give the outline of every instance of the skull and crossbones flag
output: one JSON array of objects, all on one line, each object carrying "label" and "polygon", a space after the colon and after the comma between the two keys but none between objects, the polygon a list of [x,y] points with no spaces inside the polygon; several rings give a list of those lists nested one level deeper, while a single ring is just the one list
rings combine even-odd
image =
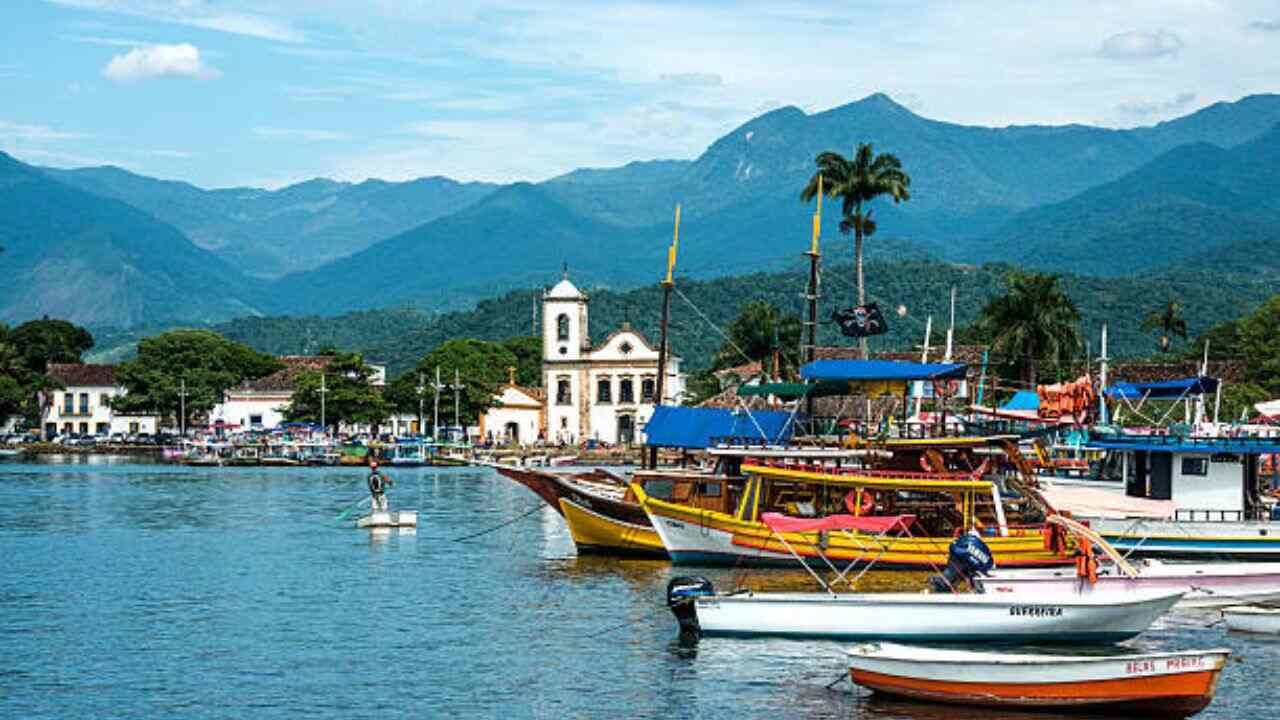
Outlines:
[{"label": "skull and crossbones flag", "polygon": [[887,324],[884,317],[876,303],[869,303],[865,305],[834,311],[831,319],[840,326],[842,334],[848,337],[861,338],[887,333]]}]

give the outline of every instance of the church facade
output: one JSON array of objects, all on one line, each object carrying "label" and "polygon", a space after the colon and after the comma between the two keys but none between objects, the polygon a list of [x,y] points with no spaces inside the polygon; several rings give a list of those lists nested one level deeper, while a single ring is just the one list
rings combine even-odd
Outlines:
[{"label": "church facade", "polygon": [[[507,437],[519,427],[519,442],[529,442],[524,427],[538,427],[538,439],[551,444],[578,444],[592,440],[614,445],[643,442],[643,429],[657,404],[658,346],[625,322],[596,346],[590,342],[588,298],[566,277],[542,296],[542,392],[511,386],[502,389],[502,402],[511,394],[512,406],[489,411],[485,424],[497,437],[500,432]],[[685,377],[680,370],[681,359],[671,354],[667,359],[662,404],[680,404],[685,392]],[[537,409],[528,400],[535,398],[542,404]]]}]

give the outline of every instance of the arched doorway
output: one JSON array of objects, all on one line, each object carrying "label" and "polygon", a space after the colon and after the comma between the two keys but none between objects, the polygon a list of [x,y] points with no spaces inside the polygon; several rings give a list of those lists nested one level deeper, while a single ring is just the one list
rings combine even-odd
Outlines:
[{"label": "arched doorway", "polygon": [[628,445],[634,441],[634,415],[619,415],[617,419],[617,439],[619,444]]}]

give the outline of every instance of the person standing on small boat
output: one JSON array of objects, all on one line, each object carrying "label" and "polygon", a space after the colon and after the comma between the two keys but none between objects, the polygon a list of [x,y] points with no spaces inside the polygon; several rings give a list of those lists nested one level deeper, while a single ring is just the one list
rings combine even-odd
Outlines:
[{"label": "person standing on small boat", "polygon": [[385,494],[386,488],[395,484],[390,478],[380,471],[377,460],[370,459],[370,472],[367,482],[371,495],[371,512],[387,512],[388,504]]}]

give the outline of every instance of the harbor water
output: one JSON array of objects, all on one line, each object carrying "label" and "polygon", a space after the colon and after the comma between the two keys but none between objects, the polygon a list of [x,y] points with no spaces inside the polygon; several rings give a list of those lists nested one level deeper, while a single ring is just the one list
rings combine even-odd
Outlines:
[{"label": "harbor water", "polygon": [[[843,682],[826,687],[847,671],[839,643],[712,639],[682,645],[662,597],[673,570],[666,562],[577,557],[561,517],[546,507],[491,532],[457,542],[527,513],[539,504],[533,494],[485,468],[393,470],[392,508],[420,511],[417,533],[370,534],[334,518],[365,492],[360,468],[187,468],[99,458],[48,458],[37,465],[0,461],[0,716],[16,718],[156,717],[276,717],[749,718],[1044,718],[1053,716],[970,711],[873,698]],[[1204,718],[1280,717],[1276,696],[1280,641],[1226,633],[1209,612],[1169,615],[1128,647],[1171,649],[1231,647],[1235,655]],[[783,575],[706,570],[718,587],[780,581]],[[881,586],[916,582],[918,578],[885,573],[874,579]]]}]

